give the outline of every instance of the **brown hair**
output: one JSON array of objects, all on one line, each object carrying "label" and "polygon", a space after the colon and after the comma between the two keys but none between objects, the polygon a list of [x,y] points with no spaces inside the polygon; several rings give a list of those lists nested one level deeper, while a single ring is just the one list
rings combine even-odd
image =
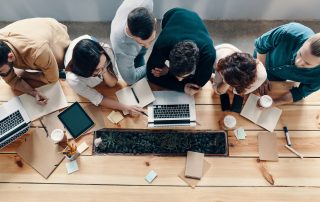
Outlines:
[{"label": "brown hair", "polygon": [[231,86],[235,88],[237,93],[241,94],[242,93],[255,81],[256,77],[257,68],[257,64],[256,60],[250,55],[251,54],[245,53],[236,52],[226,57],[219,60],[217,64],[217,71],[221,73],[226,83]]},{"label": "brown hair", "polygon": [[318,33],[316,34],[310,38],[309,39],[311,50],[312,55],[317,56],[315,57],[320,57],[320,33]]}]

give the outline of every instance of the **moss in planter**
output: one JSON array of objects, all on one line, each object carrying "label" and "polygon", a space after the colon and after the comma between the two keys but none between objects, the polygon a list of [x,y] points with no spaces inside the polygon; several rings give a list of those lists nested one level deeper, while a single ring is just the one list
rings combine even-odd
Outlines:
[{"label": "moss in planter", "polygon": [[208,155],[228,155],[227,137],[224,131],[197,131],[175,130],[145,130],[123,129],[106,129],[95,132],[95,138],[101,138],[102,142],[99,146],[94,148],[94,152],[98,154],[107,153],[137,154],[151,154],[174,155],[185,155],[187,151],[195,151],[204,153]]}]

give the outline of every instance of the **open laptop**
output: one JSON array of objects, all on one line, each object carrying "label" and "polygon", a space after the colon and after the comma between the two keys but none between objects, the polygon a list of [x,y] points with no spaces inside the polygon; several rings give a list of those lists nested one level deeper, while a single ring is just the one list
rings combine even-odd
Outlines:
[{"label": "open laptop", "polygon": [[186,95],[185,93],[173,91],[153,91],[154,95],[156,99],[152,104],[148,106],[148,127],[181,126],[196,126],[196,118],[195,101],[193,96]]},{"label": "open laptop", "polygon": [[43,116],[60,109],[68,106],[67,102],[59,82],[54,83],[46,85],[36,89],[38,90],[48,97],[48,103],[45,105],[38,105],[33,97],[27,94],[15,97],[11,99],[7,102],[0,106],[0,148],[4,147],[13,141],[27,132],[30,126],[31,121],[33,121]]},{"label": "open laptop", "polygon": [[30,126],[31,122],[30,118],[29,117],[23,107],[18,97],[14,97],[7,102],[0,106],[0,148],[2,148],[27,132]]}]

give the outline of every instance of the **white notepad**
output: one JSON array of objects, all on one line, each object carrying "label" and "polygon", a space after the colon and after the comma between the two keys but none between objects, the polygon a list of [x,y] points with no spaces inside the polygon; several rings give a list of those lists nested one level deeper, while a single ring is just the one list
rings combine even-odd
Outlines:
[{"label": "white notepad", "polygon": [[276,107],[272,107],[264,109],[260,109],[257,105],[257,101],[258,101],[260,97],[256,95],[252,94],[251,93],[245,104],[240,114],[241,115],[246,118],[258,125],[262,127],[271,132],[273,132],[274,128],[275,128],[280,117],[282,112],[282,110]]},{"label": "white notepad", "polygon": [[37,90],[44,94],[48,99],[48,103],[45,105],[38,105],[34,97],[28,94],[24,94],[19,96],[19,98],[30,119],[33,121],[41,117],[50,113],[66,107],[68,106],[68,104],[60,84],[59,82],[55,82],[55,83],[50,84],[37,88]]},{"label": "white notepad", "polygon": [[[155,98],[146,78],[143,78],[131,86],[122,89],[116,92],[116,95],[120,103],[128,105],[137,105],[141,107],[145,107],[146,106],[156,100],[155,99]],[[128,114],[128,112],[123,112],[124,115]]]}]

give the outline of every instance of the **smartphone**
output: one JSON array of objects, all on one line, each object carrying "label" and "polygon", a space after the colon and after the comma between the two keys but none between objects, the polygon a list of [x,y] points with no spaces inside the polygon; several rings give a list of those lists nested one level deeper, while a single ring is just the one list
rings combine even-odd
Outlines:
[{"label": "smartphone", "polygon": [[226,92],[225,94],[222,94],[220,95],[220,99],[222,111],[226,111],[230,110],[230,99],[228,94]]},{"label": "smartphone", "polygon": [[231,111],[235,112],[240,113],[243,105],[243,100],[245,99],[241,96],[236,94],[234,94],[233,102],[232,104]]}]

